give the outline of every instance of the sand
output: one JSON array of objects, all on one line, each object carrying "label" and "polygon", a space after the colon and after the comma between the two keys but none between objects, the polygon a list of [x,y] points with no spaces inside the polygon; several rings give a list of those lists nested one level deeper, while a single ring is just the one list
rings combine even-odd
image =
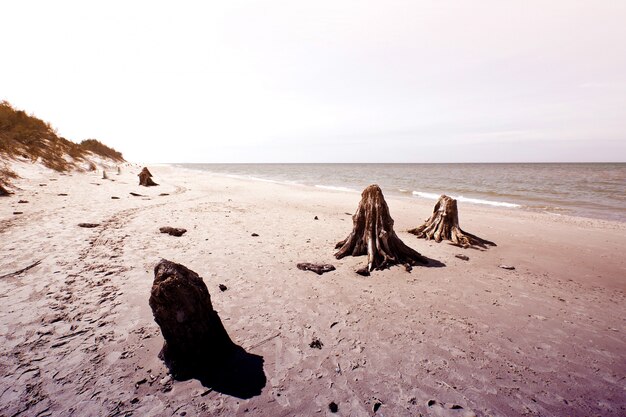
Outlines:
[{"label": "sand", "polygon": [[[446,266],[414,268],[410,274],[399,266],[364,277],[353,272],[365,264],[365,257],[334,259],[334,244],[348,235],[360,195],[352,193],[223,177],[165,166],[149,166],[159,187],[138,187],[139,166],[124,166],[120,176],[109,170],[109,180],[101,180],[102,172],[65,175],[33,167],[22,167],[17,194],[0,200],[0,390],[0,415],[56,416],[155,415],[291,416],[332,415],[328,404],[335,402],[340,416],[437,416],[538,415],[545,416],[626,415],[625,260],[626,224],[513,210],[493,209],[459,203],[461,228],[499,244],[485,251],[420,240],[405,232],[428,218],[434,202],[416,199],[386,198],[400,239],[426,256]],[[157,356],[163,341],[148,304],[154,266],[162,257],[183,264],[202,276],[229,336],[258,360],[264,384],[258,387],[259,394],[246,399],[203,385],[199,380],[173,381]],[[298,262],[332,263],[337,269],[321,276],[295,268]],[[188,231],[181,238],[158,233],[161,226],[183,227]],[[321,349],[309,347],[315,337],[322,343]],[[80,222],[100,224],[93,228],[77,227]],[[16,275],[2,276],[38,263]],[[468,262],[455,257],[456,253],[468,255]],[[501,263],[514,266],[515,270],[500,269]],[[252,383],[242,374],[241,386]]]}]

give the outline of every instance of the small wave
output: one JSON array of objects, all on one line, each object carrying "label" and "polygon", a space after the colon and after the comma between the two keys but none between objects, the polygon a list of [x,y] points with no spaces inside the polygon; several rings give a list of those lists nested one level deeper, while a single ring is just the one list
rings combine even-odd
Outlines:
[{"label": "small wave", "polygon": [[[518,208],[522,205],[512,203],[471,198],[460,196],[450,196],[460,202],[465,202],[475,204],[489,205],[491,206],[513,208]],[[440,196],[439,194],[422,192],[417,191],[413,191],[412,195],[433,200],[437,200]]]},{"label": "small wave", "polygon": [[409,190],[404,189],[400,188],[397,190],[402,193],[409,193]]},{"label": "small wave", "polygon": [[285,181],[256,177],[247,175],[231,174],[223,174],[217,173],[217,175],[222,175],[230,178],[247,180],[263,182],[285,185],[301,185],[297,181],[293,181],[283,180]]},{"label": "small wave", "polygon": [[436,200],[441,196],[438,194],[421,192],[417,191],[413,191],[412,194],[423,198],[432,199]]},{"label": "small wave", "polygon": [[317,185],[315,185],[316,188],[320,188],[321,189],[337,191],[348,192],[358,192],[357,190],[345,187],[337,186]]}]

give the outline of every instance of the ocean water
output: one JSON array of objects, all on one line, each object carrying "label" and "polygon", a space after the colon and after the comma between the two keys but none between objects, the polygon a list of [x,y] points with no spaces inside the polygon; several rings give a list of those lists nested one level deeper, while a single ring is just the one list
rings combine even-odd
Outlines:
[{"label": "ocean water", "polygon": [[217,174],[259,180],[303,185],[349,192],[359,192],[369,184],[377,183],[386,195],[395,195],[410,198],[435,200],[443,193],[459,200],[459,205],[473,204],[502,207],[513,210],[526,210],[612,220],[626,222],[626,163],[540,163],[534,164],[520,163],[504,164],[174,164],[181,167],[206,171]]}]

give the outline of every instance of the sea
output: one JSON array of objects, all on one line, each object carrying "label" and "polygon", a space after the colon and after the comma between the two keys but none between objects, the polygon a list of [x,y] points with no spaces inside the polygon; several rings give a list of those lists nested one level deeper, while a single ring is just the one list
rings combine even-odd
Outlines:
[{"label": "sea", "polygon": [[439,164],[321,164],[173,164],[183,168],[206,171],[215,174],[232,177],[289,184],[295,184],[339,191],[360,193],[367,185],[375,183],[381,187],[384,194],[408,198],[423,199],[435,201],[442,193],[457,199],[459,206],[466,204],[499,207],[512,210],[525,210],[548,213],[554,215],[568,215],[626,222],[626,163],[461,163]]}]

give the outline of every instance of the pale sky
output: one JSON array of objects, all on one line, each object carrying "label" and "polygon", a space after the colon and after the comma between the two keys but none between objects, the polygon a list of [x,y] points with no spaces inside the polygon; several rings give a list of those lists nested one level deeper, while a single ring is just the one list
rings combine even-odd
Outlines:
[{"label": "pale sky", "polygon": [[371,0],[261,1],[34,1],[3,1],[0,13],[0,98],[51,123],[61,135],[76,141],[94,137],[123,152],[127,159],[139,162],[497,162],[626,161],[626,1],[525,0],[521,1],[375,1]]}]

